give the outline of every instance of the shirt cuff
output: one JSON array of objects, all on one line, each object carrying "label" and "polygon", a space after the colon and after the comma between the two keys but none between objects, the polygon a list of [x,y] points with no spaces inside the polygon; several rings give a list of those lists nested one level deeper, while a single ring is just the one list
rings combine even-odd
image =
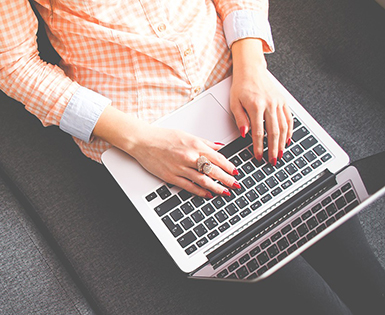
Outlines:
[{"label": "shirt cuff", "polygon": [[225,19],[223,25],[227,43],[230,49],[233,43],[238,40],[245,38],[258,38],[262,39],[265,43],[264,48],[264,53],[271,53],[275,51],[270,25],[265,13],[248,10],[238,10],[230,13]]},{"label": "shirt cuff", "polygon": [[111,100],[93,91],[83,87],[79,87],[70,100],[64,111],[60,121],[60,129],[81,140],[89,143],[94,128],[101,114],[106,107],[111,104]]}]

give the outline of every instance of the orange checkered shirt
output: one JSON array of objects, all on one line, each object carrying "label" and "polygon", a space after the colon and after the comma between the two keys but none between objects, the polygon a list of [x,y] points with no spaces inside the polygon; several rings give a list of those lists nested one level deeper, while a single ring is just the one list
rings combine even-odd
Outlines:
[{"label": "orange checkered shirt", "polygon": [[8,95],[24,104],[26,109],[38,117],[44,125],[56,125],[73,135],[84,154],[99,162],[102,153],[111,146],[98,138],[90,141],[93,128],[105,106],[109,104],[125,112],[129,112],[144,120],[152,121],[188,102],[203,90],[224,79],[231,72],[231,56],[229,47],[236,40],[247,37],[263,38],[265,52],[274,51],[268,19],[268,0],[172,0],[164,1],[142,0],[119,1],[85,0],[57,0],[52,13],[49,0],[35,0],[34,4],[45,22],[50,41],[61,57],[60,67],[45,63],[39,57],[36,44],[37,20],[28,0],[2,1],[0,8],[0,88]]}]

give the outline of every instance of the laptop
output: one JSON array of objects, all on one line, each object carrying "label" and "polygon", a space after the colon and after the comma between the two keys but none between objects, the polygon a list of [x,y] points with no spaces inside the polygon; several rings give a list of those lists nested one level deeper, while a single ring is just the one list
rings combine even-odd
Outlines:
[{"label": "laptop", "polygon": [[291,144],[285,150],[282,158],[274,167],[267,162],[267,142],[265,138],[264,160],[259,163],[253,156],[251,136],[241,137],[230,110],[229,98],[232,77],[228,78],[204,92],[192,101],[154,123],[162,127],[183,130],[197,136],[226,144],[220,151],[238,168],[239,175],[235,176],[242,189],[231,190],[231,197],[216,196],[209,200],[192,195],[186,191],[166,183],[149,173],[133,158],[116,148],[111,148],[102,154],[103,163],[139,212],[180,269],[191,278],[254,282],[266,278],[343,223],[385,192],[383,187],[370,197],[357,168],[349,165],[349,157],[343,150],[279,82],[271,75],[272,79],[286,97],[294,118],[294,130]]}]

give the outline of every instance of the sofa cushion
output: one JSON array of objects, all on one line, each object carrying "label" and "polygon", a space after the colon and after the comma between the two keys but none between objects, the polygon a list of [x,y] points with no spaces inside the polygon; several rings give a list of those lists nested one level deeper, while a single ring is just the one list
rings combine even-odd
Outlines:
[{"label": "sofa cushion", "polygon": [[94,314],[89,305],[56,256],[41,235],[32,221],[1,178],[0,179],[0,314]]}]

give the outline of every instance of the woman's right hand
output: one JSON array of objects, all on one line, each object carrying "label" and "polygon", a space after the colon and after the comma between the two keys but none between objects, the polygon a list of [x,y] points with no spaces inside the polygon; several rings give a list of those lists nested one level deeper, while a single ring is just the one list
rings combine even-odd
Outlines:
[{"label": "woman's right hand", "polygon": [[[222,146],[179,130],[161,128],[144,122],[109,106],[103,112],[94,129],[94,135],[107,141],[111,144],[126,152],[134,158],[149,172],[166,182],[177,186],[196,195],[206,198],[213,198],[212,193],[225,196],[230,194],[229,189],[241,188],[233,176],[237,174],[236,167],[221,154],[217,152]],[[200,156],[205,156],[213,165],[211,172],[207,175],[200,173],[197,169],[197,161]]]}]

